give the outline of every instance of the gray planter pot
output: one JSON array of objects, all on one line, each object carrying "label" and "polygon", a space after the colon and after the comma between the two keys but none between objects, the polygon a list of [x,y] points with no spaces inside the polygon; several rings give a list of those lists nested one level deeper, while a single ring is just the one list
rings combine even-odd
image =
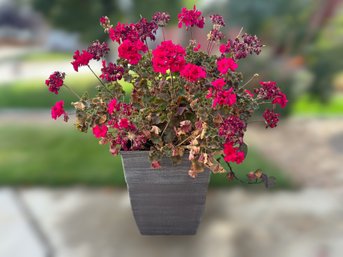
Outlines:
[{"label": "gray planter pot", "polygon": [[125,178],[128,188],[133,214],[137,225],[142,235],[195,235],[204,210],[209,180],[210,172],[207,170],[194,179],[188,176],[188,171],[190,167],[190,163],[185,155],[181,164],[173,166],[170,159],[166,158],[162,159],[160,169],[152,169],[147,150],[146,151],[121,152],[123,165],[125,173]]}]

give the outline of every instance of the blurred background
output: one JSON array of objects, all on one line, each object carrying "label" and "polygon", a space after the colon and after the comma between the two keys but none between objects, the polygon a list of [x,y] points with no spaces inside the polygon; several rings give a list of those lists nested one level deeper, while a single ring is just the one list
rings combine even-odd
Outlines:
[{"label": "blurred background", "polygon": [[[337,0],[163,0],[82,0],[0,0],[0,257],[28,257],[51,256],[69,257],[120,256],[162,256],[275,257],[341,257],[343,253],[343,76],[343,0]],[[67,73],[66,83],[79,93],[87,90],[91,95],[97,82],[86,69],[74,73],[70,63],[74,50],[85,48],[93,39],[108,40],[99,24],[99,17],[107,15],[114,25],[118,22],[136,22],[140,16],[149,17],[156,11],[168,11],[172,17],[172,22],[167,31],[167,38],[183,43],[188,35],[176,29],[178,13],[183,6],[190,8],[195,4],[207,16],[216,12],[225,16],[227,37],[235,37],[242,27],[248,33],[258,35],[266,46],[261,55],[240,62],[240,68],[247,80],[255,73],[260,73],[260,80],[276,80],[289,99],[289,105],[282,110],[283,118],[278,128],[266,131],[263,124],[251,123],[246,135],[249,148],[248,158],[242,165],[234,167],[239,175],[258,168],[277,178],[276,188],[267,191],[261,186],[245,186],[227,181],[223,175],[212,176],[207,201],[206,211],[197,235],[193,237],[144,237],[139,235],[132,216],[120,159],[111,157],[106,146],[100,146],[92,135],[79,133],[68,124],[50,119],[50,108],[56,101],[64,99],[66,103],[78,100],[64,90],[57,96],[50,93],[44,84],[45,79],[56,69]],[[195,38],[201,43],[206,36],[204,31],[195,31]],[[99,73],[100,65],[92,61],[91,66]],[[109,43],[115,51],[114,43]]]}]

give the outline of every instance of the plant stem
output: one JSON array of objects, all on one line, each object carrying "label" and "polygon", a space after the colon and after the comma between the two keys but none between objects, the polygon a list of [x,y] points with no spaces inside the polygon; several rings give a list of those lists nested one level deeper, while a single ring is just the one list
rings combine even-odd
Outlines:
[{"label": "plant stem", "polygon": [[165,41],[165,31],[164,27],[162,27],[163,41]]},{"label": "plant stem", "polygon": [[148,49],[148,54],[150,58],[151,61],[152,59],[152,55],[150,51],[148,46],[147,39],[145,39],[145,43]]},{"label": "plant stem", "polygon": [[71,88],[65,84],[63,84],[68,90],[78,98],[81,99],[81,97]]},{"label": "plant stem", "polygon": [[271,104],[271,102],[259,102],[261,103],[257,103],[260,104]]},{"label": "plant stem", "polygon": [[243,27],[242,27],[239,32],[237,36],[235,37],[238,38],[240,36],[243,30]]},{"label": "plant stem", "polygon": [[101,84],[106,90],[106,91],[112,95],[112,91],[111,93],[102,81],[96,74],[93,70],[89,65],[87,65],[90,70],[93,74],[98,80]]},{"label": "plant stem", "polygon": [[207,49],[207,54],[210,55],[210,50],[212,46],[212,43],[214,42],[210,41],[209,42]]},{"label": "plant stem", "polygon": [[249,84],[254,78],[259,76],[259,74],[255,73],[241,88],[243,88]]},{"label": "plant stem", "polygon": [[233,170],[230,164],[228,163],[227,163],[231,173],[232,173],[234,178],[238,181],[243,184],[259,184],[263,182],[264,181],[257,181],[257,180],[253,182],[247,181],[245,181],[236,176],[236,175]]},{"label": "plant stem", "polygon": [[192,135],[191,135],[185,139],[180,143],[176,146],[178,146],[182,145],[182,144],[192,137],[194,136]]},{"label": "plant stem", "polygon": [[172,94],[172,98],[173,100],[176,96],[176,87],[174,90],[174,81],[172,72],[170,70],[171,82],[171,91],[173,95]]},{"label": "plant stem", "polygon": [[212,42],[211,46],[209,50],[209,55],[210,55],[215,45],[215,42]]},{"label": "plant stem", "polygon": [[166,125],[161,134],[161,138],[162,137],[170,123],[171,119],[170,121],[169,119]]},{"label": "plant stem", "polygon": [[264,123],[266,121],[260,120],[255,120],[247,122],[249,125],[250,123],[263,122]]}]

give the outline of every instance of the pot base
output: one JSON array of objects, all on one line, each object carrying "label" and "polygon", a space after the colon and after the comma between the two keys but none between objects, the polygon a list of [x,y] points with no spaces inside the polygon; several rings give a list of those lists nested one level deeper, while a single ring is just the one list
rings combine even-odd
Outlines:
[{"label": "pot base", "polygon": [[125,171],[125,178],[127,183],[133,214],[137,225],[142,235],[195,235],[201,219],[204,210],[209,179],[209,171],[207,170],[200,174],[194,179],[188,176],[188,171],[190,164],[186,156],[180,165],[172,166],[169,159],[162,159],[160,169],[152,169],[147,152],[134,151],[122,153],[123,166]]}]

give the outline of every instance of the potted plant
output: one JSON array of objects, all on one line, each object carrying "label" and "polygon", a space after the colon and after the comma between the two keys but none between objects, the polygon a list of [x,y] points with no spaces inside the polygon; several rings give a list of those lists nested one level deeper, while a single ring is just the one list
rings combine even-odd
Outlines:
[{"label": "potted plant", "polygon": [[[262,45],[257,37],[240,32],[234,39],[225,39],[221,30],[225,25],[223,18],[219,15],[209,16],[212,27],[208,34],[208,43],[203,46],[191,39],[185,48],[165,38],[164,28],[171,18],[166,12],[157,12],[150,21],[142,17],[137,23],[112,26],[108,17],[100,17],[100,23],[112,41],[118,44],[118,59],[114,62],[105,61],[104,57],[109,51],[108,44],[95,41],[85,50],[75,52],[72,63],[75,70],[86,67],[95,75],[99,82],[97,96],[91,97],[86,93],[80,96],[64,83],[65,73],[56,71],[46,80],[46,84],[51,92],[58,94],[60,88],[64,87],[72,92],[78,100],[72,103],[76,110],[75,127],[82,132],[87,132],[90,128],[100,144],[107,144],[112,155],[121,154],[133,212],[137,224],[142,234],[154,235],[163,234],[195,234],[204,208],[210,173],[226,173],[229,180],[238,179],[230,164],[243,162],[247,153],[247,146],[244,142],[243,137],[254,111],[261,107],[266,108],[263,115],[266,128],[276,127],[279,120],[279,114],[274,112],[275,105],[279,105],[283,108],[287,103],[287,98],[274,81],[260,81],[258,86],[252,92],[247,89],[248,84],[258,78],[257,74],[245,82],[238,64],[241,59],[261,52]],[[193,28],[205,28],[205,19],[200,11],[195,8],[189,10],[183,7],[178,17],[178,28],[185,27],[191,37]],[[247,174],[247,183],[263,183],[268,187],[274,180],[258,170]],[[69,118],[62,101],[58,101],[50,110],[53,119],[63,116],[66,122]],[[97,75],[90,66],[90,60],[102,61],[101,74]],[[130,100],[126,100],[122,81],[132,85]],[[154,49],[149,49],[148,41],[157,40],[158,46]],[[157,39],[157,30],[162,30],[163,38]]]}]

